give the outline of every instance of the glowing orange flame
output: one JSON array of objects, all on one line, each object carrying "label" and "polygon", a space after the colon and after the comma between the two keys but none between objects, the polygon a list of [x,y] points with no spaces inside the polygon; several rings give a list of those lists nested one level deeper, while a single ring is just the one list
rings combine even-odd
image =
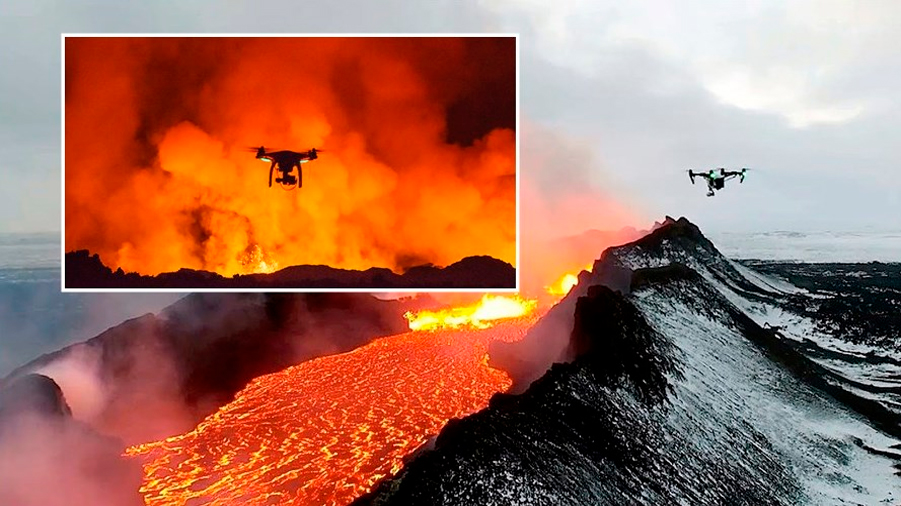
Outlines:
[{"label": "glowing orange flame", "polygon": [[576,274],[567,273],[556,282],[550,286],[546,287],[546,290],[548,294],[556,296],[565,296],[578,282],[578,278]]},{"label": "glowing orange flame", "polygon": [[[545,287],[545,291],[552,296],[561,297],[567,295],[572,288],[578,284],[578,274],[570,273],[566,273],[551,285]],[[589,271],[593,268],[593,264],[589,263],[583,270]]]},{"label": "glowing orange flame", "polygon": [[262,248],[258,245],[254,245],[252,248],[248,249],[243,256],[241,263],[246,269],[247,272],[254,273],[268,273],[275,272],[278,268],[278,263],[263,252]]},{"label": "glowing orange flame", "polygon": [[413,330],[421,330],[454,329],[467,326],[482,329],[491,327],[494,321],[524,316],[532,313],[537,305],[537,301],[516,296],[501,296],[485,294],[479,302],[470,306],[451,308],[434,311],[408,312],[404,315],[409,322],[409,327]]}]

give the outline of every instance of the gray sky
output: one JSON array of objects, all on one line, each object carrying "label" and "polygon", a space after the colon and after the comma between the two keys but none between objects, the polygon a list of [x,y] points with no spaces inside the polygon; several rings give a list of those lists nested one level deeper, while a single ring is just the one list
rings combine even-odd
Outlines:
[{"label": "gray sky", "polygon": [[[836,0],[728,2],[686,0],[676,3],[579,0],[384,1],[126,2],[110,1],[70,2],[4,0],[0,25],[0,167],[4,183],[0,189],[0,231],[58,230],[60,223],[60,32],[468,32],[497,31],[521,33],[522,175],[551,208],[573,192],[591,191],[628,212],[612,221],[643,227],[666,214],[687,216],[706,230],[828,230],[901,229],[901,179],[896,174],[899,164],[901,57],[895,49],[901,44],[901,2]],[[683,170],[718,166],[756,168],[743,185],[729,187],[715,198],[705,198],[703,184],[692,186]],[[612,222],[583,209],[577,226],[605,228]],[[531,202],[523,200],[523,224],[528,227]],[[562,233],[579,231],[557,226]]]}]

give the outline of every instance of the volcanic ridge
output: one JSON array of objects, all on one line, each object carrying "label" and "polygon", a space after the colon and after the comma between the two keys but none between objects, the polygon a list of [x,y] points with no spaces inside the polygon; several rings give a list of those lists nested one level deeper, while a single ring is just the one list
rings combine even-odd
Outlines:
[{"label": "volcanic ridge", "polygon": [[284,268],[275,272],[238,275],[226,277],[216,273],[202,270],[185,269],[156,275],[143,275],[136,273],[125,273],[121,268],[114,271],[105,265],[97,254],[92,255],[87,249],[65,253],[65,288],[137,288],[148,289],[171,288],[200,289],[273,289],[296,288],[391,289],[510,289],[516,287],[516,269],[511,264],[489,256],[471,256],[442,268],[429,264],[411,267],[402,274],[398,274],[387,268],[370,268],[364,271],[343,269],[322,265],[299,265]]},{"label": "volcanic ridge", "polygon": [[[632,243],[606,250],[590,272],[582,271],[578,284],[518,342],[495,343],[491,352],[492,363],[509,371],[515,383],[510,392],[495,394],[487,409],[447,424],[430,450],[421,452],[396,474],[353,505],[438,504],[531,505],[632,504],[867,504],[896,503],[901,455],[896,367],[892,369],[894,349],[849,347],[840,332],[826,334],[809,316],[789,312],[803,296],[811,303],[817,295],[724,258],[694,224],[683,218],[669,219],[650,234]],[[844,349],[850,365],[842,369],[832,349]]]}]

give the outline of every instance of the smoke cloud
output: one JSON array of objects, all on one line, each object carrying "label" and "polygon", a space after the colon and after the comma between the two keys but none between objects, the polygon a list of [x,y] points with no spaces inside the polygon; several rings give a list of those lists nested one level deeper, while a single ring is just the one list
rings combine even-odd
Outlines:
[{"label": "smoke cloud", "polygon": [[23,506],[84,506],[91,505],[114,506],[138,506],[144,503],[139,491],[142,475],[140,464],[122,459],[124,447],[121,441],[100,435],[88,426],[72,419],[65,397],[56,384],[46,376],[28,375],[0,388],[0,504]]},{"label": "smoke cloud", "polygon": [[544,288],[567,273],[575,274],[589,265],[605,248],[633,240],[641,234],[631,227],[640,219],[630,205],[630,197],[600,188],[598,182],[586,176],[592,173],[603,173],[603,166],[592,155],[592,150],[575,139],[565,137],[537,124],[524,122],[522,137],[521,216],[521,285],[526,294],[542,294]]},{"label": "smoke cloud", "polygon": [[[108,266],[150,275],[189,267],[232,275],[302,264],[321,264],[358,270],[380,265],[399,271],[425,262],[443,266],[470,255],[489,255],[515,265],[515,39],[509,38],[67,38],[65,45],[65,208],[66,250],[86,249],[99,254]],[[319,160],[303,165],[303,188],[291,193],[267,186],[269,164],[255,159],[248,146],[298,150],[324,148]]]},{"label": "smoke cloud", "polygon": [[232,399],[251,379],[320,356],[352,350],[377,337],[407,331],[407,321],[401,315],[431,301],[426,296],[421,300],[380,300],[364,294],[250,294],[195,294],[185,297],[156,315],[150,314],[123,322],[88,341],[71,346],[21,367],[0,382],[0,387],[29,373],[37,373],[50,378],[57,384],[68,401],[72,417],[106,435],[115,437],[130,445],[157,440],[189,431],[201,420]]},{"label": "smoke cloud", "polygon": [[140,465],[126,462],[120,456],[124,446],[110,439],[104,438],[79,425],[48,422],[42,418],[22,421],[4,431],[0,444],[0,503],[21,506],[140,506],[144,503],[139,491],[142,477]]},{"label": "smoke cloud", "polygon": [[152,317],[148,316],[125,324],[131,327],[118,335],[123,343],[84,343],[71,346],[47,363],[34,368],[34,372],[51,378],[62,390],[72,411],[73,418],[92,427],[101,433],[118,438],[129,443],[161,438],[190,430],[197,422],[196,408],[185,402],[182,390],[185,372],[178,369],[179,360],[173,356],[167,343],[146,324]]}]

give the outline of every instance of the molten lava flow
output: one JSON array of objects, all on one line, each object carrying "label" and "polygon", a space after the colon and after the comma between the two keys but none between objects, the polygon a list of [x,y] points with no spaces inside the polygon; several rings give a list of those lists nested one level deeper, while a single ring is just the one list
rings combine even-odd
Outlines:
[{"label": "molten lava flow", "polygon": [[131,447],[127,454],[144,461],[145,478],[142,492],[148,505],[199,504],[224,505],[344,505],[369,489],[381,478],[402,468],[402,459],[436,433],[450,420],[483,408],[494,393],[508,388],[511,382],[505,373],[487,366],[487,345],[493,340],[518,341],[535,320],[535,315],[501,323],[487,330],[441,330],[433,332],[414,332],[383,338],[351,352],[317,359],[253,380],[233,401],[205,420],[192,432],[162,441]]},{"label": "molten lava flow", "polygon": [[428,330],[460,328],[466,326],[483,329],[492,326],[495,321],[523,316],[531,313],[536,309],[537,301],[524,299],[518,296],[501,296],[485,294],[478,303],[470,306],[444,309],[433,311],[423,311],[416,313],[407,312],[405,316],[409,322],[409,327],[413,330]]}]

